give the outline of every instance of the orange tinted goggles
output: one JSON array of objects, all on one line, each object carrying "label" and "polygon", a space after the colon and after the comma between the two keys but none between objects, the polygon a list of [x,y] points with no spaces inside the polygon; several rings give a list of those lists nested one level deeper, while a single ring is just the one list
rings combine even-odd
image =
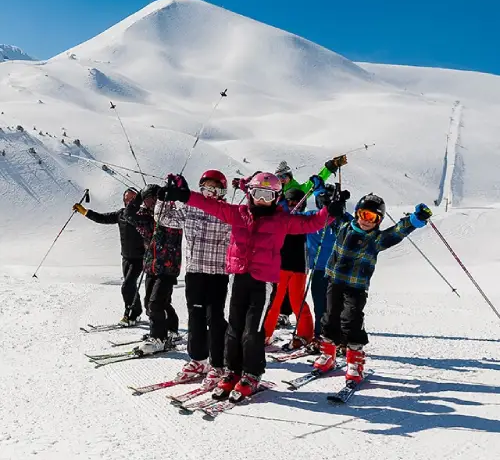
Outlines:
[{"label": "orange tinted goggles", "polygon": [[365,221],[373,223],[379,223],[381,219],[380,220],[380,216],[376,213],[372,211],[364,209],[359,209],[357,212],[357,217]]}]

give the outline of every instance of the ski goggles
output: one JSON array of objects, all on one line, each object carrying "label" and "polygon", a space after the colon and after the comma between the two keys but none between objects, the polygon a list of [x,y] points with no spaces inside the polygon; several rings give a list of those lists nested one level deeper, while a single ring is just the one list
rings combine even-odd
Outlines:
[{"label": "ski goggles", "polygon": [[381,221],[381,217],[376,213],[372,211],[364,209],[359,209],[356,214],[358,218],[371,223],[378,223]]},{"label": "ski goggles", "polygon": [[280,174],[275,174],[278,179],[280,180],[284,180],[290,177],[290,173],[278,173]]},{"label": "ski goggles", "polygon": [[252,188],[248,191],[254,200],[259,201],[261,200],[267,203],[269,203],[275,200],[276,196],[276,192],[272,190],[268,189],[256,188]]},{"label": "ski goggles", "polygon": [[208,186],[202,185],[200,188],[201,193],[206,197],[221,197],[225,196],[226,192],[226,190],[222,188],[218,187]]}]

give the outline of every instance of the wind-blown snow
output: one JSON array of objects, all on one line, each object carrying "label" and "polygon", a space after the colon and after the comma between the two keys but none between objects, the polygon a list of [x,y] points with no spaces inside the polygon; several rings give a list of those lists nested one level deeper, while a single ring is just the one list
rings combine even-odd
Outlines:
[{"label": "wind-blown snow", "polygon": [[[117,179],[142,185],[141,176],[118,169],[113,177],[99,166],[71,158],[68,154],[136,168],[115,112],[109,109],[109,100],[114,101],[143,170],[159,176],[180,170],[199,130],[226,87],[229,91],[207,124],[184,173],[194,189],[203,170],[219,167],[229,178],[259,170],[272,170],[285,158],[302,181],[319,170],[327,159],[367,143],[376,146],[352,154],[342,173],[342,185],[353,193],[349,209],[362,194],[373,191],[385,197],[390,214],[397,218],[423,200],[434,208],[436,224],[494,303],[500,305],[500,293],[495,283],[500,261],[500,245],[495,243],[500,230],[498,171],[500,167],[500,77],[470,72],[355,63],[304,39],[197,0],[159,1],[150,5],[91,40],[44,62],[11,61],[0,63],[0,158],[0,296],[1,390],[0,459],[105,458],[109,459],[194,458],[324,458],[423,459],[432,456],[448,458],[488,458],[499,450],[499,322],[430,227],[414,233],[414,240],[459,291],[461,298],[456,297],[407,241],[380,256],[366,311],[371,342],[367,349],[369,366],[376,371],[373,381],[344,408],[327,406],[324,395],[340,386],[342,378],[322,379],[293,394],[281,384],[257,403],[235,409],[209,424],[196,415],[182,418],[164,396],[183,392],[183,387],[133,399],[126,387],[170,379],[187,357],[184,350],[161,358],[123,363],[94,371],[82,353],[109,349],[107,340],[140,336],[137,331],[82,335],[78,326],[115,321],[122,315],[118,229],[114,226],[99,226],[76,214],[44,263],[37,282],[30,277],[86,188],[90,189],[92,209],[105,212],[118,208],[124,187]],[[269,365],[265,378],[276,382],[308,369],[306,361]],[[173,300],[186,327],[183,274]],[[452,203],[446,213],[444,196]]]}]

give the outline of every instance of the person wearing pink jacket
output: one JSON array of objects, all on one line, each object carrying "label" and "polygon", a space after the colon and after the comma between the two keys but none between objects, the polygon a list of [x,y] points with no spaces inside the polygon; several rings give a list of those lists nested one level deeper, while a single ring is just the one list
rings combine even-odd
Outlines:
[{"label": "person wearing pink jacket", "polygon": [[254,175],[247,184],[247,205],[234,205],[221,201],[208,199],[201,194],[190,190],[183,176],[169,176],[167,188],[168,200],[185,202],[190,206],[198,208],[232,226],[230,241],[226,257],[227,272],[234,275],[230,303],[229,322],[226,334],[224,359],[226,370],[212,396],[216,399],[228,399],[238,401],[252,394],[257,390],[261,376],[265,370],[265,334],[263,323],[273,283],[278,282],[280,277],[281,250],[286,234],[305,234],[317,231],[343,212],[343,202],[334,202],[328,207],[313,215],[306,216],[293,215],[281,211],[277,204],[280,198],[282,187],[278,178],[271,173],[261,172]]}]

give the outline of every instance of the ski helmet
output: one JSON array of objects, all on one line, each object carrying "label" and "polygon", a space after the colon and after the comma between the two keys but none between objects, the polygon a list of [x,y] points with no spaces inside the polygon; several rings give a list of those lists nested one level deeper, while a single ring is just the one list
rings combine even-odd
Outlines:
[{"label": "ski helmet", "polygon": [[357,217],[358,210],[363,209],[371,211],[377,214],[380,218],[380,222],[385,218],[386,208],[384,200],[380,197],[372,193],[364,196],[360,199],[355,208],[355,213]]},{"label": "ski helmet", "polygon": [[[260,191],[269,191],[274,193],[269,195],[269,200],[262,196],[265,201],[272,201],[277,204],[281,194],[282,186],[280,180],[274,175],[270,173],[266,172],[260,172],[262,173],[255,174],[252,178],[247,184],[248,188],[248,195],[253,196],[264,192],[257,192]],[[259,197],[254,197],[257,199]]]},{"label": "ski helmet", "polygon": [[[306,194],[300,189],[291,188],[284,193],[284,197],[286,201],[290,201],[297,204],[304,198]],[[305,210],[306,204],[306,200],[304,200],[300,207],[296,210],[301,211]],[[290,211],[292,210],[291,208]]]},{"label": "ski helmet", "polygon": [[223,189],[227,190],[227,180],[224,174],[221,172],[217,170],[206,170],[202,175],[199,181],[199,186],[201,186],[205,180],[212,180],[216,181],[220,183]]},{"label": "ski helmet", "polygon": [[160,188],[161,187],[157,184],[147,184],[141,191],[141,195],[143,200],[152,197],[156,198],[157,195]]}]

